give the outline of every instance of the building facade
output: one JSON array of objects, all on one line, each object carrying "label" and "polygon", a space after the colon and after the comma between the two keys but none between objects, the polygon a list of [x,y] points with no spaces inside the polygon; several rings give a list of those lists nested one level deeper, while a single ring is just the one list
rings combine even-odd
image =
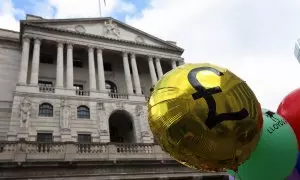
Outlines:
[{"label": "building facade", "polygon": [[46,19],[28,14],[26,20],[20,21],[20,33],[7,30],[0,30],[0,116],[0,161],[1,167],[0,174],[1,178],[73,179],[182,179],[199,179],[207,177],[218,179],[227,179],[222,174],[204,173],[186,168],[180,165],[173,160],[156,145],[148,125],[146,103],[151,88],[163,74],[184,63],[182,56],[183,49],[177,46],[175,42],[162,40],[112,18],[51,19]]}]

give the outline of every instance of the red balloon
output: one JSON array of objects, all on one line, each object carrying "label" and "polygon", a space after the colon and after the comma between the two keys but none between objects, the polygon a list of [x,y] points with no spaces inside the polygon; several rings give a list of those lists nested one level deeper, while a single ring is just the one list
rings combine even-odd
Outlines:
[{"label": "red balloon", "polygon": [[295,134],[296,134],[298,141],[298,148],[300,151],[300,88],[298,89],[297,89],[288,94],[282,101],[279,106],[277,110],[277,114],[281,115],[291,126],[293,129]]}]

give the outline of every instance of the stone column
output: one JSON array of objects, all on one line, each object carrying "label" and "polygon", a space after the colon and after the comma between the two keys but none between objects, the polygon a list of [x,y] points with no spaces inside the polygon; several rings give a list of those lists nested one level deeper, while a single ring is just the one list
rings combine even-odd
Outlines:
[{"label": "stone column", "polygon": [[64,44],[62,42],[58,42],[57,47],[57,59],[56,76],[56,87],[59,88],[63,88],[63,79],[64,75],[63,77],[64,72],[63,65],[63,48]]},{"label": "stone column", "polygon": [[97,48],[97,61],[98,75],[98,79],[99,91],[102,92],[106,92],[105,83],[105,75],[103,61],[102,48]]},{"label": "stone column", "polygon": [[157,56],[155,59],[155,60],[157,72],[159,79],[163,76],[163,73],[161,65],[160,60]]},{"label": "stone column", "polygon": [[153,85],[157,82],[157,78],[153,62],[153,57],[149,56],[148,59],[149,68],[151,77],[152,85]]},{"label": "stone column", "polygon": [[27,82],[27,78],[28,64],[29,54],[30,42],[30,38],[26,36],[23,37],[22,54],[21,63],[19,77],[19,84],[21,84],[25,85]]},{"label": "stone column", "polygon": [[133,73],[134,86],[135,88],[136,94],[140,95],[142,94],[141,89],[139,75],[137,66],[135,54],[133,53],[131,53],[131,65]]},{"label": "stone column", "polygon": [[73,45],[69,43],[67,46],[67,88],[70,89],[74,89],[73,86],[74,81],[73,78]]},{"label": "stone column", "polygon": [[175,69],[177,67],[176,62],[176,60],[172,60],[171,64],[172,62],[172,69]]},{"label": "stone column", "polygon": [[94,48],[92,47],[88,47],[88,55],[89,71],[89,90],[92,91],[96,91],[96,86],[95,71],[94,53]]},{"label": "stone column", "polygon": [[41,40],[37,38],[34,41],[34,46],[32,62],[31,75],[30,81],[30,85],[37,86],[38,84],[39,67],[40,57],[40,50]]},{"label": "stone column", "polygon": [[128,54],[127,52],[123,52],[123,62],[125,77],[126,85],[127,89],[127,93],[129,94],[133,94],[132,80],[131,77],[129,65],[128,58]]}]

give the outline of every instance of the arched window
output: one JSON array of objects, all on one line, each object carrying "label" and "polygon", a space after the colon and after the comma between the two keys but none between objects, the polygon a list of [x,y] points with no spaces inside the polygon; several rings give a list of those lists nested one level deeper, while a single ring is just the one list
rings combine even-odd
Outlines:
[{"label": "arched window", "polygon": [[90,111],[88,107],[86,106],[79,106],[77,109],[77,117],[80,118],[89,119],[90,117]]},{"label": "arched window", "polygon": [[43,103],[39,105],[39,116],[44,117],[53,117],[53,106],[51,104],[47,103]]},{"label": "arched window", "polygon": [[113,93],[117,93],[117,87],[113,82],[109,81],[105,81],[105,87],[107,91]]}]

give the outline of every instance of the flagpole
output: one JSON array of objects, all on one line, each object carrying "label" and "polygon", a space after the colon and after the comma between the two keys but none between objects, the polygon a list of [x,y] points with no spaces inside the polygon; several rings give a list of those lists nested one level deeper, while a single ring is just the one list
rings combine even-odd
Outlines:
[{"label": "flagpole", "polygon": [[100,17],[102,17],[101,4],[101,0],[98,0],[99,4],[99,9]]}]

